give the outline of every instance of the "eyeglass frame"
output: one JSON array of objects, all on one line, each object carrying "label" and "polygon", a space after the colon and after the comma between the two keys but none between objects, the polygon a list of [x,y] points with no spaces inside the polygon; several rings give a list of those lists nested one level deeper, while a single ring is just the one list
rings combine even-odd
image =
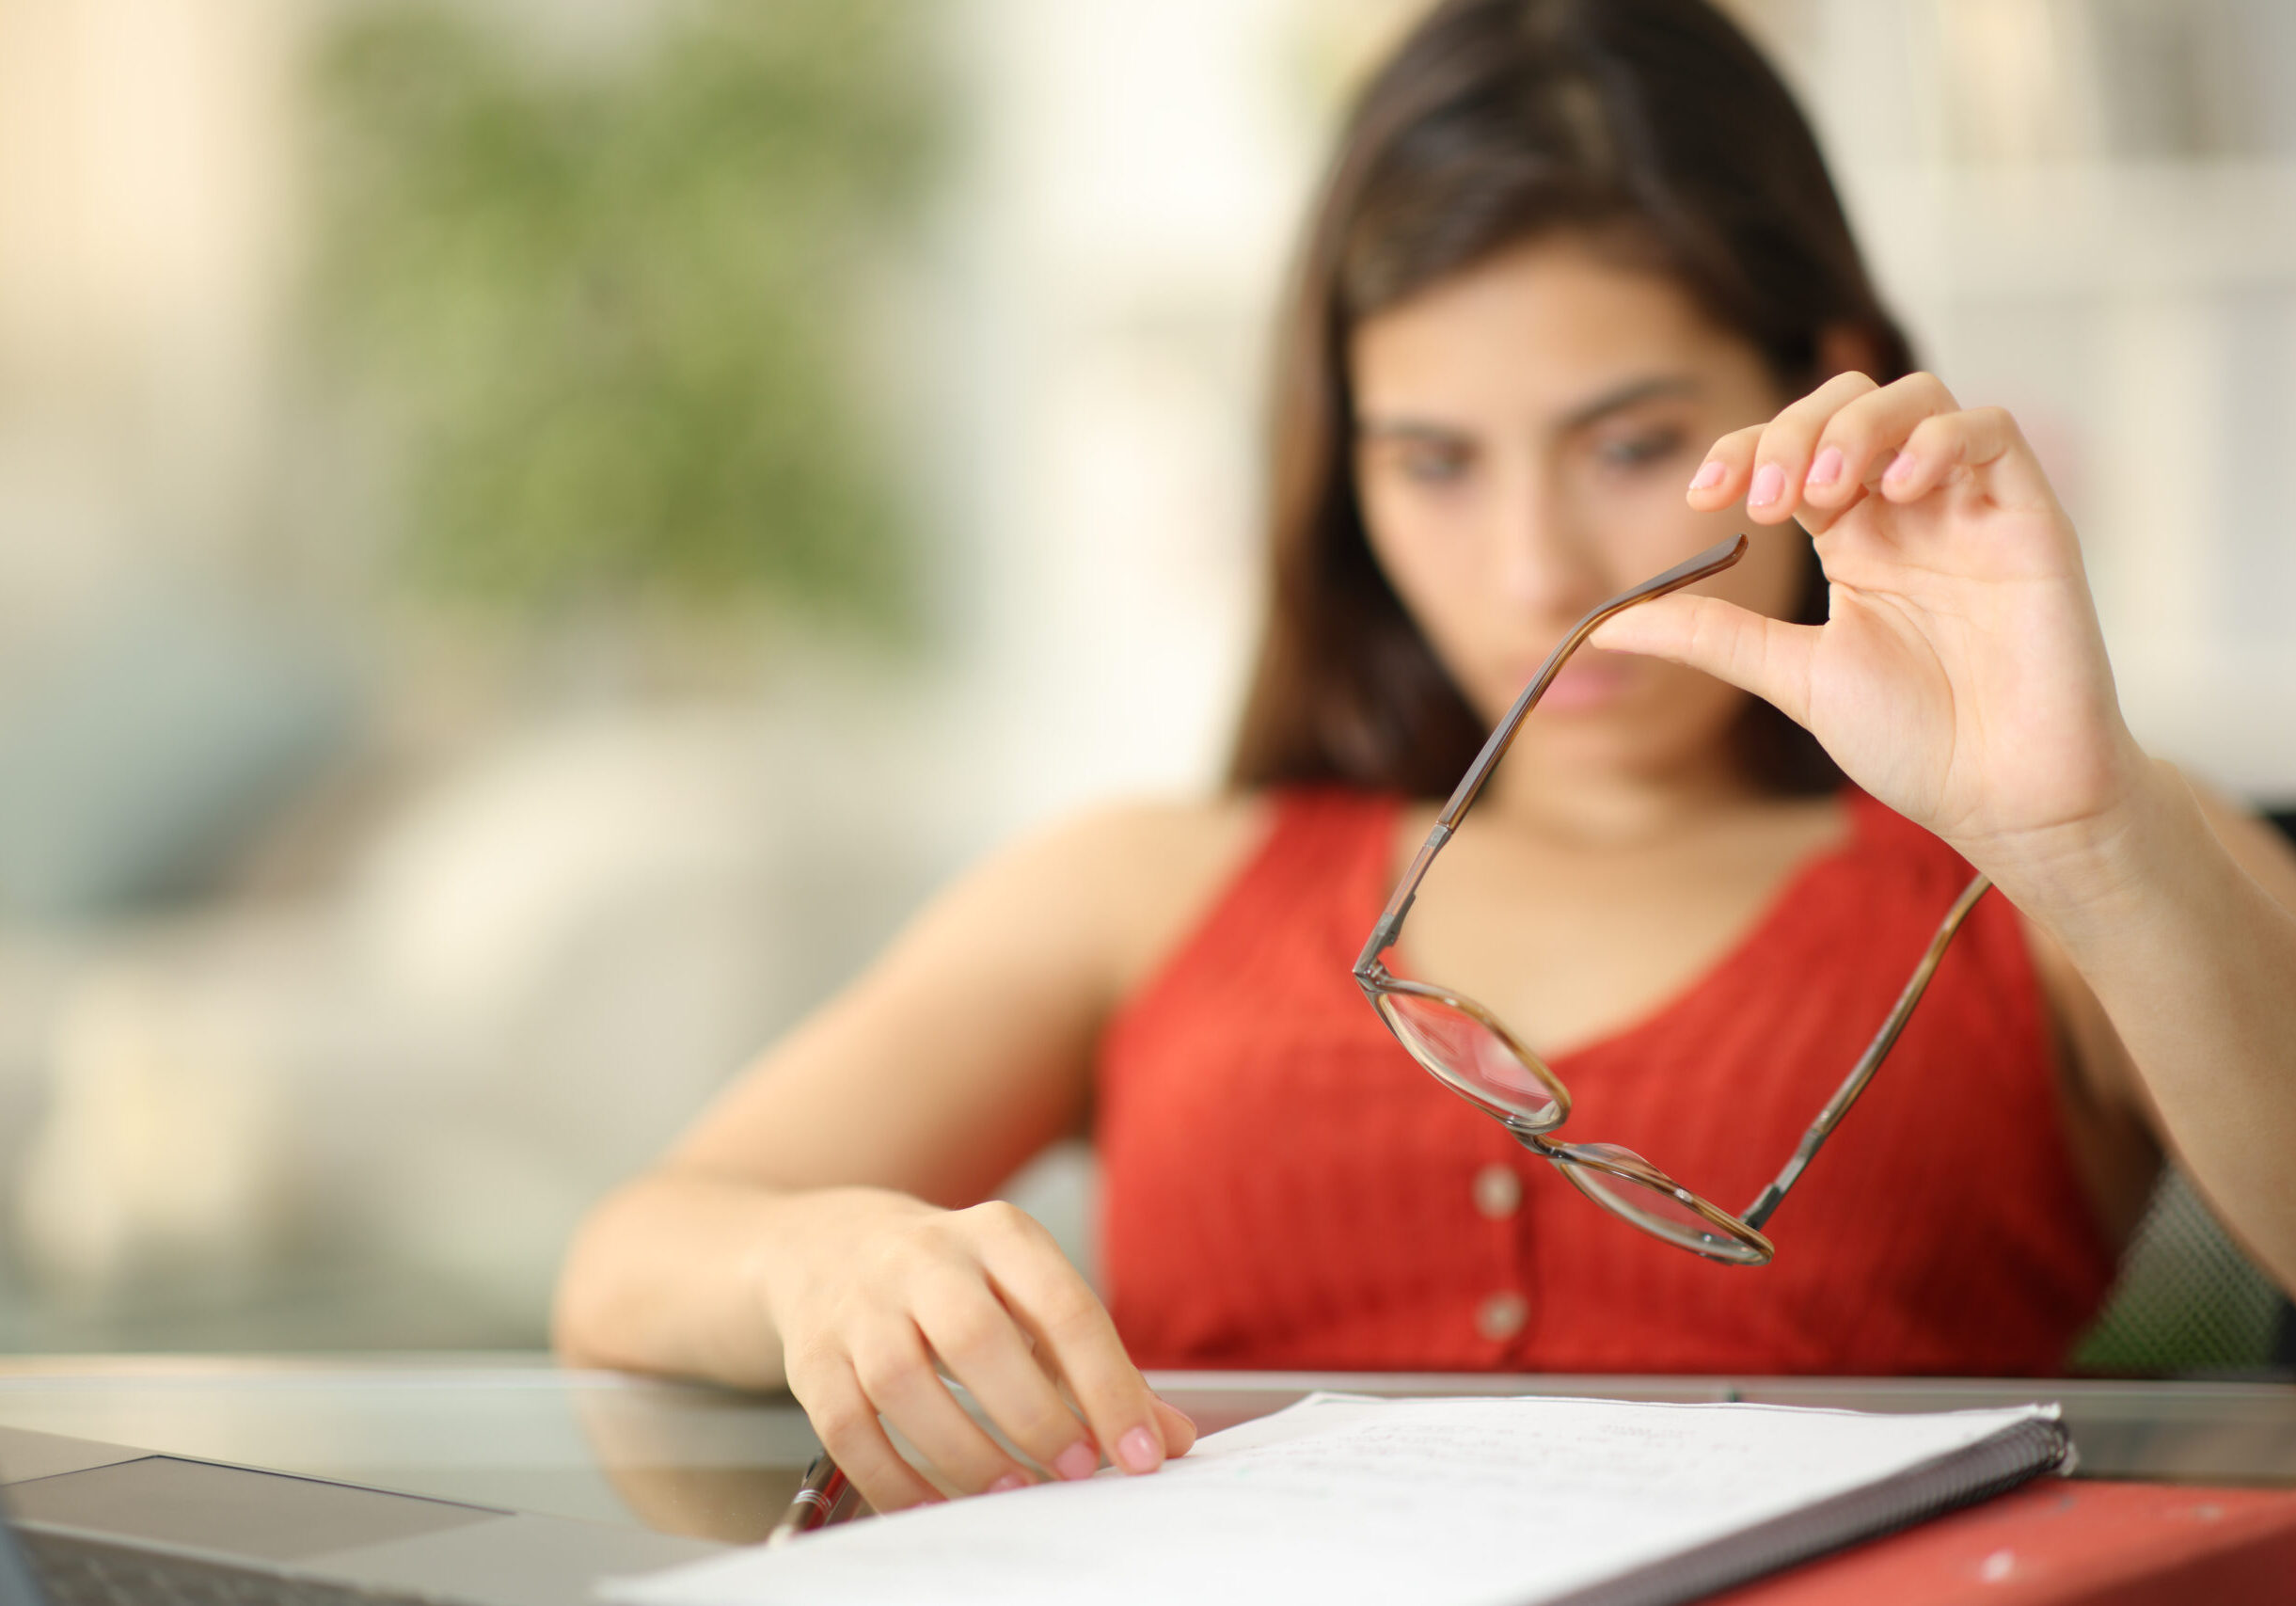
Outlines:
[{"label": "eyeglass frame", "polygon": [[[1351,974],[1384,1024],[1411,1056],[1444,1086],[1499,1121],[1522,1146],[1552,1163],[1589,1200],[1654,1237],[1726,1264],[1767,1264],[1776,1249],[1762,1229],[1873,1078],[1906,1026],[1956,931],[1991,882],[1977,873],[1955,900],[1885,1021],[1775,1177],[1746,1210],[1734,1216],[1690,1191],[1629,1150],[1616,1159],[1547,1138],[1568,1119],[1572,1102],[1566,1086],[1489,1009],[1450,990],[1392,975],[1381,960],[1399,942],[1402,925],[1436,856],[1455,833],[1525,720],[1569,658],[1601,623],[1630,607],[1696,583],[1735,564],[1749,549],[1742,533],[1594,607],[1570,628],[1493,731],[1440,813],[1386,906]],[[1453,1077],[1435,1069],[1397,1023],[1384,998],[1398,994],[1424,997],[1467,1017],[1486,1029],[1535,1078],[1549,1097],[1551,1114],[1537,1118],[1473,1095]],[[1578,1177],[1581,1167],[1671,1197],[1719,1233],[1706,1248],[1672,1235],[1633,1216]]]}]

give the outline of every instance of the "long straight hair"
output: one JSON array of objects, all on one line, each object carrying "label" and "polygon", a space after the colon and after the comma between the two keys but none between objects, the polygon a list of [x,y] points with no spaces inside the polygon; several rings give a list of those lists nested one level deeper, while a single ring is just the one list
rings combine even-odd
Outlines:
[{"label": "long straight hair", "polygon": [[[1558,231],[1580,231],[1675,279],[1713,321],[1750,342],[1788,394],[1813,384],[1829,330],[1860,336],[1881,383],[1912,371],[1908,343],[1876,294],[1810,127],[1772,67],[1731,23],[1702,0],[1444,0],[1418,24],[1359,94],[1312,217],[1278,331],[1269,520],[1272,572],[1261,644],[1228,774],[1243,787],[1323,782],[1435,797],[1449,790],[1487,733],[1385,578],[1369,544],[1353,477],[1354,407],[1344,352],[1353,326],[1509,248]],[[1750,697],[1731,736],[1749,776],[1781,794],[1830,790],[1842,776],[1812,737],[1768,705]],[[1813,553],[1795,617],[1813,624],[1826,619],[1827,587]]]}]

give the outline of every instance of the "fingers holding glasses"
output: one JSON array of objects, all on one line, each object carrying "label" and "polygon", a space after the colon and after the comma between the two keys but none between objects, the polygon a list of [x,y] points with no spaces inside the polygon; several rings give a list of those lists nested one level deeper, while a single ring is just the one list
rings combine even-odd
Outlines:
[{"label": "fingers holding glasses", "polygon": [[1991,506],[2057,516],[2061,510],[2036,458],[2011,415],[2000,407],[1964,408],[1936,375],[1919,373],[1851,400],[1825,421],[1817,462],[1836,469],[1828,485],[1818,485],[1815,465],[1805,486],[1800,522],[1816,535],[1869,497],[1897,507],[1908,507],[1956,483],[1967,483]]},{"label": "fingers holding glasses", "polygon": [[1702,510],[1719,509],[1744,498],[1750,518],[1758,523],[1779,524],[1795,516],[1812,484],[1826,488],[1843,472],[1838,454],[1829,453],[1820,440],[1829,420],[1845,406],[1876,390],[1875,382],[1861,373],[1836,375],[1764,424],[1750,426],[1723,437],[1709,453],[1690,484],[1688,501]]},{"label": "fingers holding glasses", "polygon": [[1830,484],[1807,488],[1808,504],[1801,520],[1813,535],[1823,533],[1842,516],[1871,496],[1899,505],[1914,502],[1936,488],[1960,453],[1947,443],[1959,438],[1981,414],[1962,411],[1949,390],[1932,374],[1918,373],[1851,402],[1826,422],[1822,454],[1837,470]]},{"label": "fingers holding glasses", "polygon": [[1712,446],[1689,484],[1686,497],[1691,505],[1703,512],[1729,507],[1749,494],[1754,458],[1764,425],[1751,425],[1720,437]]},{"label": "fingers holding glasses", "polygon": [[2016,421],[2006,410],[1995,406],[1924,417],[1915,424],[1880,478],[1880,491],[1894,502],[1913,502],[1948,484],[1956,474],[1967,470],[1994,503],[2054,512],[2055,496]]},{"label": "fingers holding glasses", "polygon": [[1882,387],[1854,372],[1837,375],[1767,421],[1728,434],[1715,443],[1687,488],[1688,502],[1703,511],[1720,509],[1743,498],[1751,521],[1775,525],[1793,517],[1815,536],[1871,496],[1900,505],[1920,501],[1964,470],[1977,476],[1996,501],[2053,506],[2053,496],[2010,415],[1998,408],[1964,409],[1936,375],[1918,372]]}]

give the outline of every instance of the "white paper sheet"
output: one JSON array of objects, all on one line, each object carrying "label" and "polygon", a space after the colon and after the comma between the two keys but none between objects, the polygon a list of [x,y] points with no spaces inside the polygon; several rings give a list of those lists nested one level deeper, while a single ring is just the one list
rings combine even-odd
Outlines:
[{"label": "white paper sheet", "polygon": [[1747,1405],[1668,1405],[1550,1398],[1375,1400],[1326,1394],[1201,1440],[1191,1455],[1143,1479],[1116,1474],[957,1502],[830,1530],[770,1551],[757,1548],[606,1589],[610,1598],[636,1606],[909,1606],[916,1601],[1073,1606],[1079,1601],[1162,1606],[1313,1599],[1322,1606],[1410,1600],[1431,1606],[1522,1606],[1617,1574],[1954,1452],[2053,1407],[1899,1416]]}]

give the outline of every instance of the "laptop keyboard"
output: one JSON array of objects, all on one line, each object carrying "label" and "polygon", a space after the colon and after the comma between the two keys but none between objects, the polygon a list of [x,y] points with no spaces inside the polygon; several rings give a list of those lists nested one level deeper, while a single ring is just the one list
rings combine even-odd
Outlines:
[{"label": "laptop keyboard", "polygon": [[18,1536],[53,1606],[438,1606],[441,1598],[384,1591],[375,1592],[188,1559],[103,1542],[19,1530]]}]

